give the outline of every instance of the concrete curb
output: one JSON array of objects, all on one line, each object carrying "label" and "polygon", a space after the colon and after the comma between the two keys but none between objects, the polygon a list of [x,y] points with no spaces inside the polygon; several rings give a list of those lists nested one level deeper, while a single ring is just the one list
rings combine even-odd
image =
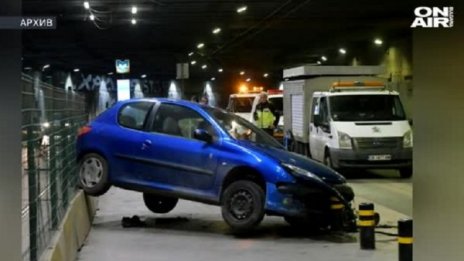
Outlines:
[{"label": "concrete curb", "polygon": [[86,196],[80,189],[72,200],[59,228],[56,232],[48,249],[43,254],[40,259],[40,261],[55,261],[76,260],[78,251],[82,246],[90,230],[94,216],[95,216],[97,205],[97,198],[90,197]]}]

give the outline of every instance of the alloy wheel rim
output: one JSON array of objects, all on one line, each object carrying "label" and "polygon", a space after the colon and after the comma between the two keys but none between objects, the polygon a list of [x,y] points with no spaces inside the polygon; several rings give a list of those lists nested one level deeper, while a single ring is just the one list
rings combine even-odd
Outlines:
[{"label": "alloy wheel rim", "polygon": [[100,182],[103,175],[103,166],[102,162],[98,159],[93,157],[86,159],[82,164],[80,168],[80,172],[79,174],[81,182],[86,188],[92,188],[94,187]]}]

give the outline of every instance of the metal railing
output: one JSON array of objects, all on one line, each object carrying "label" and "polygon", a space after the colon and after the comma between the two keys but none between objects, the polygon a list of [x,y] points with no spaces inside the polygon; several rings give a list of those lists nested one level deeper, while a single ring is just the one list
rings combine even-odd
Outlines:
[{"label": "metal railing", "polygon": [[34,261],[38,260],[51,241],[53,234],[57,229],[67,209],[69,202],[77,191],[75,152],[76,130],[88,120],[88,114],[85,110],[85,96],[72,91],[54,87],[27,75],[22,75],[22,82],[22,199],[22,219],[23,241],[22,246],[23,260]]}]

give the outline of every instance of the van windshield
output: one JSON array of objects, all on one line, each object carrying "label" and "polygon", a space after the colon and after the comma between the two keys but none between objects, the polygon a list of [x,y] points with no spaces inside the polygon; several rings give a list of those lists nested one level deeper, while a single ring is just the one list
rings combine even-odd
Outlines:
[{"label": "van windshield", "polygon": [[383,121],[381,120],[394,121],[405,120],[405,114],[398,95],[342,95],[338,96],[333,96],[329,97],[329,103],[331,116],[334,121]]},{"label": "van windshield", "polygon": [[228,110],[228,111],[232,112],[245,113],[250,113],[252,110],[252,106],[254,98],[255,97],[248,96],[250,97],[231,97],[229,101]]}]

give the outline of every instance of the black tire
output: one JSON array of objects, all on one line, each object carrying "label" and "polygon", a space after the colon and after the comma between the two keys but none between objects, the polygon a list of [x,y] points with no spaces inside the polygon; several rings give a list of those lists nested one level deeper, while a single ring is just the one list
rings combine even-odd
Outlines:
[{"label": "black tire", "polygon": [[226,223],[236,232],[245,232],[254,228],[261,222],[265,214],[264,207],[264,203],[265,197],[263,189],[259,185],[252,181],[244,180],[240,180],[232,183],[225,189],[222,195],[222,216]]},{"label": "black tire", "polygon": [[179,198],[168,197],[156,194],[148,193],[143,193],[143,199],[146,206],[149,210],[155,213],[159,213],[162,214],[170,212],[177,205],[178,199]]},{"label": "black tire", "polygon": [[78,185],[83,189],[86,194],[93,196],[98,196],[102,195],[108,191],[111,186],[108,175],[108,164],[105,158],[95,153],[90,153],[83,156],[79,162],[78,175]]},{"label": "black tire", "polygon": [[413,172],[412,168],[401,168],[403,169],[399,169],[400,174],[401,178],[408,178],[412,177]]},{"label": "black tire", "polygon": [[324,158],[324,163],[323,161],[324,165],[325,165],[330,168],[334,170],[336,170],[333,166],[332,160],[330,156],[330,153],[328,152],[326,152]]}]

